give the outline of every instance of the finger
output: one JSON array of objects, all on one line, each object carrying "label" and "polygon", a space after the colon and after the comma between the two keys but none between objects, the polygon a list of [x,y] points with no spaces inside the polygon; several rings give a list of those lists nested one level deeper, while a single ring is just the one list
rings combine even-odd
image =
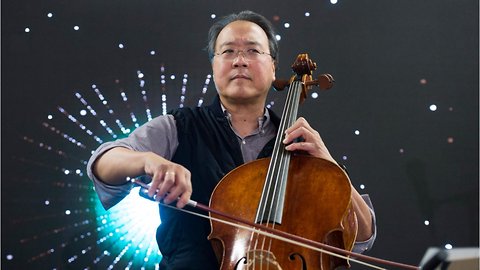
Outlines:
[{"label": "finger", "polygon": [[318,132],[312,128],[306,120],[302,117],[300,117],[292,126],[285,131],[285,136],[284,143],[288,143],[294,140],[294,139],[302,137],[305,141],[314,140]]},{"label": "finger", "polygon": [[176,200],[178,200],[177,205],[177,207],[182,208],[187,204],[190,199],[190,197],[192,193],[191,183],[190,178],[188,173],[184,173],[183,177],[179,176],[177,176],[176,182],[169,191],[168,195],[164,198],[164,203],[168,204]]},{"label": "finger", "polygon": [[183,208],[190,200],[191,195],[192,193],[191,176],[189,171],[187,171],[184,176],[185,177],[185,181],[184,182],[186,185],[186,189],[181,195],[178,199],[177,206],[179,208]]},{"label": "finger", "polygon": [[163,176],[161,173],[157,173],[152,176],[152,180],[148,189],[148,195],[149,197],[153,197],[157,192],[158,190],[158,186],[161,184]]},{"label": "finger", "polygon": [[187,205],[190,200],[190,199],[192,192],[190,191],[186,192],[184,192],[178,199],[176,206],[179,208],[183,208],[186,204]]},{"label": "finger", "polygon": [[296,129],[285,135],[285,139],[283,141],[284,144],[286,144],[290,143],[296,139],[298,138],[302,138],[304,142],[305,141],[312,141],[316,140],[315,134],[310,130],[303,126]]},{"label": "finger", "polygon": [[293,143],[285,147],[286,150],[291,151],[305,151],[309,153],[311,153],[314,149],[315,151],[314,145],[313,143],[305,142],[299,142],[297,143]]},{"label": "finger", "polygon": [[163,198],[170,190],[171,188],[175,183],[175,172],[173,171],[168,171],[164,173],[163,180],[161,183],[158,187],[158,189],[156,193],[156,199],[159,200]]},{"label": "finger", "polygon": [[311,128],[309,124],[304,117],[299,117],[290,127],[286,129],[286,132],[287,134],[292,132],[297,129],[301,127]]}]

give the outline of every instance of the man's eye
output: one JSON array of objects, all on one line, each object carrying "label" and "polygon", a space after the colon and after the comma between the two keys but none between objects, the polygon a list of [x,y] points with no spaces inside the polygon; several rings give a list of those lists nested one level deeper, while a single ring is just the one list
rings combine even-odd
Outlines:
[{"label": "man's eye", "polygon": [[235,53],[233,52],[235,51],[231,49],[227,49],[223,51],[222,54],[226,54],[227,55]]},{"label": "man's eye", "polygon": [[248,49],[247,52],[249,54],[260,54],[260,52],[256,49]]}]

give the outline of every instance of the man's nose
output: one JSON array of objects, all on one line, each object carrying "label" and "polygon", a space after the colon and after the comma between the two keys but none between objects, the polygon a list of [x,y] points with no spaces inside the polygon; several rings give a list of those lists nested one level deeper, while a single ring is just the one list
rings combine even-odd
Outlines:
[{"label": "man's nose", "polygon": [[245,55],[244,51],[238,51],[233,61],[234,66],[238,66],[242,65],[243,66],[247,66],[248,64],[248,62]]}]

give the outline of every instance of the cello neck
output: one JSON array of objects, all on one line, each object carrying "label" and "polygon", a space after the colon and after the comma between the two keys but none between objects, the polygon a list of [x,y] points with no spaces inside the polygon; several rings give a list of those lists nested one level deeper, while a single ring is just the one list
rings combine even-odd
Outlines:
[{"label": "cello neck", "polygon": [[277,135],[264,186],[256,215],[255,222],[259,224],[266,223],[281,224],[283,213],[285,193],[288,177],[288,172],[290,160],[290,152],[286,150],[283,141],[285,137],[285,130],[289,127],[296,121],[300,101],[304,87],[303,83],[299,81],[294,81],[290,84]]}]

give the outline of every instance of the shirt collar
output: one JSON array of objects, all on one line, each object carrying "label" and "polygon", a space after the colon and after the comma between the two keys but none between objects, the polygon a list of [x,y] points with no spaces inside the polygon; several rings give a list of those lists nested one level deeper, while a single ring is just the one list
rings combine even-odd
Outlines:
[{"label": "shirt collar", "polygon": [[[268,109],[266,108],[264,108],[264,115],[258,118],[259,130],[263,130],[266,124],[268,124],[270,120],[270,114]],[[228,120],[231,125],[231,115],[221,102],[220,101],[221,108],[223,112],[223,113]]]}]

